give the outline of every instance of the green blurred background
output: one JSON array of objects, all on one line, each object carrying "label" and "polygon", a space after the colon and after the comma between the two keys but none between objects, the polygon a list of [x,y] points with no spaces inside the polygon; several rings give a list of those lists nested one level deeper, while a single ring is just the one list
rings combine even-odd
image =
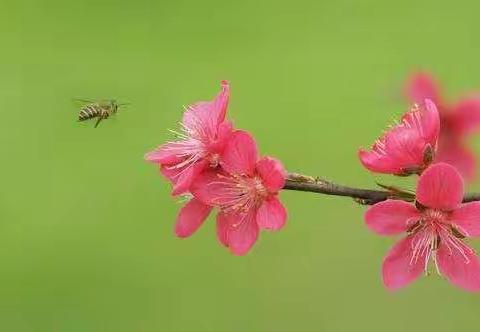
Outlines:
[{"label": "green blurred background", "polygon": [[[118,331],[403,331],[408,330],[469,331],[477,329],[480,321],[480,297],[459,291],[434,274],[397,293],[386,292],[379,275],[382,257],[395,240],[372,235],[363,225],[364,207],[354,205],[350,200],[288,191],[281,195],[291,214],[285,230],[275,234],[265,233],[247,257],[234,257],[216,242],[212,219],[192,238],[183,241],[173,236],[173,223],[180,204],[169,197],[169,187],[153,165],[143,162],[144,153],[170,138],[166,128],[177,128],[183,105],[215,96],[221,79],[230,79],[232,90],[230,114],[237,126],[254,132],[263,153],[279,157],[290,170],[323,176],[346,184],[373,187],[375,178],[360,167],[355,153],[359,146],[368,146],[392,118],[405,109],[398,92],[406,75],[416,67],[431,70],[441,78],[452,99],[464,90],[480,89],[478,2],[402,1],[180,1],[1,1],[0,26],[0,95],[2,151],[0,205],[0,331]],[[93,123],[76,123],[77,111],[71,97],[112,98],[133,103],[131,107],[93,129]]]}]

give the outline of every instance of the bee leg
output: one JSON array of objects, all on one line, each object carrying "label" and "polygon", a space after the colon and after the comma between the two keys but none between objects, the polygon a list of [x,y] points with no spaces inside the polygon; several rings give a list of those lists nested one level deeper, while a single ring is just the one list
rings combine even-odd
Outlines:
[{"label": "bee leg", "polygon": [[96,122],[95,126],[93,127],[96,128],[97,127],[103,118],[104,117],[99,116],[97,121]]}]

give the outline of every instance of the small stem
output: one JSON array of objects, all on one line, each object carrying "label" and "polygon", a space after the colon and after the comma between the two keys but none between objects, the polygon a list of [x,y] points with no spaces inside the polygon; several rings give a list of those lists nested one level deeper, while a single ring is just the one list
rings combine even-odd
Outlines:
[{"label": "small stem", "polygon": [[476,201],[480,201],[480,193],[467,193],[464,197],[463,201],[464,203]]},{"label": "small stem", "polygon": [[[311,192],[329,195],[349,197],[353,198],[357,202],[366,205],[371,205],[389,199],[395,199],[407,201],[413,201],[414,197],[410,195],[405,195],[399,192],[384,190],[376,190],[356,188],[341,185],[319,178],[296,173],[288,173],[286,182],[283,189],[288,190]],[[480,193],[471,193],[465,195],[463,202],[480,201]]]}]

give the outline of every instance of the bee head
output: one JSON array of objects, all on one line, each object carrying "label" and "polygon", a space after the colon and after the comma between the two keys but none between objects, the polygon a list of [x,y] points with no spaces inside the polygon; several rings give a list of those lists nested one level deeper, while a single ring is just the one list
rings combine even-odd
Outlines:
[{"label": "bee head", "polygon": [[113,112],[117,112],[117,111],[119,107],[119,105],[115,99],[111,99],[110,102],[110,106],[113,111]]}]

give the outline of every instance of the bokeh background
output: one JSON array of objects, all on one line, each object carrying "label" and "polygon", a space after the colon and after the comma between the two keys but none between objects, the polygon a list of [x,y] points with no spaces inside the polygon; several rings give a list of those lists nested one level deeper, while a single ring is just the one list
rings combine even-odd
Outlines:
[{"label": "bokeh background", "polygon": [[[480,324],[480,295],[464,294],[434,274],[395,294],[384,290],[379,274],[382,257],[394,241],[371,234],[363,225],[364,208],[349,200],[288,191],[281,195],[289,210],[288,226],[277,234],[266,233],[247,257],[234,257],[216,242],[212,219],[188,241],[173,237],[173,223],[180,204],[169,197],[169,187],[153,165],[143,162],[144,153],[170,138],[167,128],[176,128],[183,105],[215,96],[221,79],[229,79],[232,87],[230,114],[237,126],[254,132],[263,153],[279,157],[289,169],[353,185],[371,187],[378,178],[362,169],[355,154],[359,146],[368,146],[386,125],[406,108],[399,92],[408,72],[420,68],[432,71],[441,79],[450,98],[480,88],[479,2],[406,1],[257,1],[142,1],[1,1],[0,19],[0,140],[2,149],[0,207],[0,331],[83,331],[376,331],[472,331]],[[133,105],[94,129],[92,123],[76,123],[78,108],[71,102],[73,97],[115,98]],[[470,188],[480,190],[477,181]]]}]

